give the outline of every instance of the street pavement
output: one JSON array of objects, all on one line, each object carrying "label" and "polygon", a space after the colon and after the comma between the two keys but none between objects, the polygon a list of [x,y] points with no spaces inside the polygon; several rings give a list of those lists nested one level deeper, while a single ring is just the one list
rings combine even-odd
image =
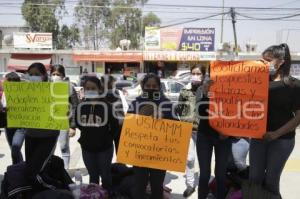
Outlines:
[{"label": "street pavement", "polygon": [[[281,192],[284,199],[300,199],[300,150],[300,130],[297,130],[296,143],[294,150],[285,167],[281,180]],[[80,146],[77,141],[79,136],[78,132],[75,137],[70,140],[71,152],[70,172],[71,177],[76,169],[81,169],[83,176],[83,182],[88,184],[88,175],[81,157],[81,151]],[[186,187],[183,173],[168,172],[165,180],[165,185],[172,189],[172,199],[181,199],[183,198],[182,194]],[[5,137],[3,132],[0,137],[0,182],[2,179],[7,166],[11,163],[10,151],[7,143]],[[199,170],[198,163],[196,163],[196,179],[198,179],[199,174]],[[197,199],[197,193],[195,192],[189,199]],[[60,156],[59,144],[55,153]],[[24,153],[24,146],[23,148],[23,155]]]}]

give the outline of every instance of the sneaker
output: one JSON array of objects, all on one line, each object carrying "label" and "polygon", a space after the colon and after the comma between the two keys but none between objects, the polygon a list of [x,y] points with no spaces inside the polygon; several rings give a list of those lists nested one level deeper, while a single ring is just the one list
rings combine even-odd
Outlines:
[{"label": "sneaker", "polygon": [[195,188],[193,187],[187,187],[183,194],[183,197],[187,198],[188,197],[192,195],[195,191]]}]

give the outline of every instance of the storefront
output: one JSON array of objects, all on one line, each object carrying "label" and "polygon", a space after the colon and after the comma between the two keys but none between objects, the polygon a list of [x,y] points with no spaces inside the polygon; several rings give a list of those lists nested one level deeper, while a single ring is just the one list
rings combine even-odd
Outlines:
[{"label": "storefront", "polygon": [[83,71],[92,72],[109,74],[113,74],[134,75],[142,71],[143,69],[143,53],[138,51],[134,51],[120,52],[116,51],[100,52],[90,52],[84,51],[80,52],[78,51],[73,54],[73,60],[78,63],[87,62],[91,63],[90,67],[84,67]]},{"label": "storefront", "polygon": [[166,78],[172,76],[174,76],[178,70],[190,70],[191,66],[198,64],[200,64],[208,66],[210,60],[216,60],[216,53],[214,52],[194,52],[188,51],[190,52],[176,51],[145,51],[144,54],[144,64],[145,72],[153,72],[157,74],[162,77]]},{"label": "storefront", "polygon": [[12,53],[7,65],[7,70],[10,71],[17,71],[22,72],[26,71],[31,64],[37,62],[44,64],[47,70],[49,70],[51,62],[52,54],[36,54],[16,53]]}]

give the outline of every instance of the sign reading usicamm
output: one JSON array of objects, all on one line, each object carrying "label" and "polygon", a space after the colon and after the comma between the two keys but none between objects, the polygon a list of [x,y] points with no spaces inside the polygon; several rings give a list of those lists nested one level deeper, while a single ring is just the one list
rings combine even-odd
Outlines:
[{"label": "sign reading usicamm", "polygon": [[119,162],[136,166],[165,170],[183,172],[185,171],[188,148],[192,130],[192,123],[181,122],[172,120],[162,119],[154,119],[153,117],[130,114],[127,114],[124,121],[121,136],[117,158],[118,163]]},{"label": "sign reading usicamm", "polygon": [[68,99],[69,95],[68,83],[33,82],[5,82],[4,85],[5,97],[6,97],[8,113],[7,116],[8,123],[8,127],[13,128],[27,128],[40,129],[63,130],[67,130],[69,127],[68,113],[69,105]]}]

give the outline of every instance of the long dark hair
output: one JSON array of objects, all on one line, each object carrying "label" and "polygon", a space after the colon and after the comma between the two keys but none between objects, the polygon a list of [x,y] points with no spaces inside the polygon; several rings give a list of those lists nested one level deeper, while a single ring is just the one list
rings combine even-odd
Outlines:
[{"label": "long dark hair", "polygon": [[55,65],[51,65],[50,74],[51,74],[56,71],[59,72],[64,78],[66,76],[65,71],[65,69],[63,65],[57,64],[53,64]]},{"label": "long dark hair", "polygon": [[161,83],[160,79],[157,75],[153,73],[148,73],[150,74],[146,74],[144,78],[143,78],[141,82],[141,86],[142,90],[144,90],[144,86],[147,82],[148,80],[153,78],[156,82],[158,85],[160,89],[161,87]]},{"label": "long dark hair", "polygon": [[37,62],[36,62],[32,64],[28,67],[27,73],[28,72],[33,68],[36,68],[43,76],[44,77],[43,81],[48,81],[48,76],[46,68],[44,65],[44,64]]},{"label": "long dark hair", "polygon": [[274,78],[276,75],[280,75],[281,78],[285,83],[290,84],[290,78],[291,58],[290,51],[288,45],[285,43],[278,45],[274,45],[267,48],[263,53],[263,55],[267,53],[270,53],[272,57],[277,59],[284,60],[284,61],[277,71],[277,73],[272,77],[270,78]]}]

